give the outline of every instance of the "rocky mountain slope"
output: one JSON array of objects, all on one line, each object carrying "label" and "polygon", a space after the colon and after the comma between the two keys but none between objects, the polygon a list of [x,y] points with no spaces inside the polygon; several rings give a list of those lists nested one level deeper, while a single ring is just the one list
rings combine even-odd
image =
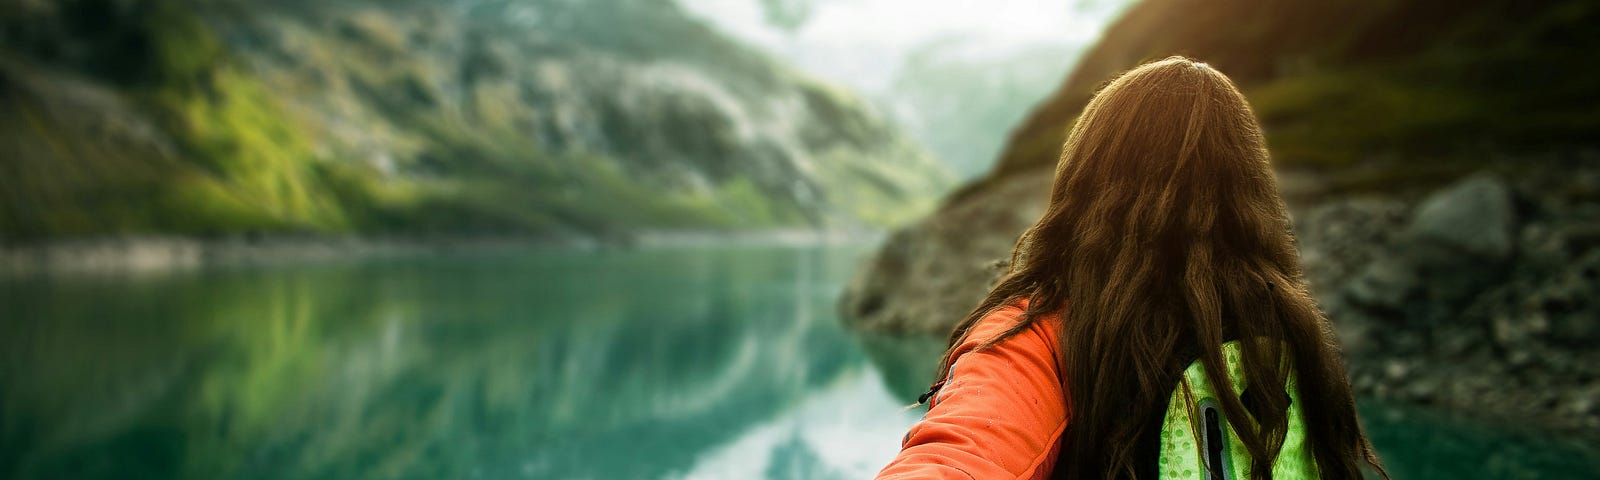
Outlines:
[{"label": "rocky mountain slope", "polygon": [[[1070,124],[1101,82],[1143,61],[1180,53],[1211,63],[1242,85],[1265,128],[1285,193],[1291,201],[1312,286],[1351,345],[1352,372],[1363,393],[1496,412],[1572,429],[1590,428],[1600,422],[1591,351],[1598,319],[1586,298],[1600,297],[1600,283],[1581,266],[1600,251],[1591,237],[1600,198],[1593,179],[1600,118],[1592,107],[1600,97],[1600,71],[1574,59],[1590,57],[1600,38],[1590,33],[1600,7],[1588,2],[1433,1],[1210,2],[1202,9],[1180,0],[1147,0],[1131,8],[1084,58],[1062,88],[1019,127],[992,173],[954,193],[933,216],[895,233],[847,292],[840,307],[856,325],[870,330],[943,334],[980,300],[1018,235],[1040,215],[1057,154]],[[1449,186],[1476,171],[1488,176],[1459,186]]]},{"label": "rocky mountain slope", "polygon": [[636,229],[813,227],[893,224],[932,205],[928,196],[949,182],[948,175],[854,96],[803,76],[711,31],[666,1],[452,0],[247,2],[239,0],[0,0],[0,99],[0,241],[148,233],[211,235],[354,232],[405,235],[510,234],[544,236],[608,236]]},{"label": "rocky mountain slope", "polygon": [[1315,293],[1340,334],[1356,389],[1366,395],[1481,413],[1499,421],[1532,419],[1538,425],[1592,436],[1600,430],[1600,354],[1594,347],[1600,340],[1600,149],[1568,156],[1520,159],[1558,166],[1538,169],[1496,168],[1477,173],[1415,201],[1390,195],[1365,195],[1331,199],[1307,210],[1297,221],[1303,259]]}]

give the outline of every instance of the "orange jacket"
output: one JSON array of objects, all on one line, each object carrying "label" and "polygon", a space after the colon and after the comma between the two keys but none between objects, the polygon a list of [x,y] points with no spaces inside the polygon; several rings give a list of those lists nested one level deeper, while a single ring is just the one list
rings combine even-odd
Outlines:
[{"label": "orange jacket", "polygon": [[1007,306],[980,320],[955,352],[956,360],[943,387],[930,400],[928,413],[905,435],[899,455],[876,476],[880,479],[1048,479],[1057,458],[1059,441],[1068,420],[1057,364],[1057,319],[1041,318],[1029,328],[987,349],[973,350],[977,345],[1016,324],[1025,308],[1025,303]]}]

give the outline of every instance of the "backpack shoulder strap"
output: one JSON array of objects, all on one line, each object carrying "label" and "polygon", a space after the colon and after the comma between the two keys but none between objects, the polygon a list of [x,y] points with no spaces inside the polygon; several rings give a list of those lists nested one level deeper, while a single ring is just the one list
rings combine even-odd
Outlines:
[{"label": "backpack shoulder strap", "polygon": [[[1250,478],[1250,456],[1222,411],[1217,390],[1208,380],[1202,361],[1196,360],[1186,368],[1170,399],[1161,430],[1158,470],[1162,479],[1209,480],[1241,480]],[[1290,402],[1285,440],[1272,469],[1273,478],[1281,480],[1317,479],[1315,464],[1305,442],[1304,420],[1300,408],[1295,375],[1291,372],[1287,385]],[[1229,341],[1221,347],[1228,378],[1235,392],[1242,392],[1247,387],[1242,369],[1239,341]]]}]

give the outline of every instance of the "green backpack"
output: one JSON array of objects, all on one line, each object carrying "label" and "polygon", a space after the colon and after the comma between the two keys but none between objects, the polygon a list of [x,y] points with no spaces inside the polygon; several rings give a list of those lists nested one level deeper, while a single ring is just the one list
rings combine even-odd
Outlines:
[{"label": "green backpack", "polygon": [[[1208,380],[1201,362],[1197,360],[1186,368],[1179,385],[1175,387],[1167,408],[1160,439],[1159,464],[1160,479],[1239,480],[1250,478],[1250,456],[1223,413],[1215,390]],[[1304,420],[1299,405],[1295,377],[1291,373],[1287,385],[1290,401],[1285,439],[1271,470],[1275,480],[1318,479],[1316,465],[1305,442]],[[1240,346],[1238,340],[1223,344],[1222,352],[1227,373],[1235,392],[1243,392],[1246,386],[1240,359]]]}]

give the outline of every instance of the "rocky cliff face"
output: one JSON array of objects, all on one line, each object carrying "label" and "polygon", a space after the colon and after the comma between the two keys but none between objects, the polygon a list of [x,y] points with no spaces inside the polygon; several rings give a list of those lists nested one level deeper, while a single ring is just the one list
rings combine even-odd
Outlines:
[{"label": "rocky cliff face", "polygon": [[642,228],[842,227],[894,223],[918,211],[949,176],[857,98],[784,67],[719,35],[686,16],[672,2],[530,0],[251,2],[228,0],[78,0],[55,2],[8,0],[0,14],[6,54],[0,58],[0,93],[11,107],[0,113],[0,174],[8,178],[0,214],[0,238],[23,239],[127,233],[230,234],[260,232],[343,232],[607,235]]},{"label": "rocky cliff face", "polygon": [[1491,414],[1498,418],[1530,419],[1562,430],[1593,434],[1600,423],[1600,353],[1591,347],[1600,341],[1600,190],[1600,151],[1535,159],[1547,166],[1532,172],[1522,169],[1479,172],[1418,199],[1378,194],[1343,197],[1312,206],[1295,220],[1309,282],[1339,332],[1358,393]]},{"label": "rocky cliff face", "polygon": [[[1132,8],[1083,59],[1065,85],[1018,128],[993,172],[954,193],[934,215],[894,234],[846,293],[841,306],[850,321],[869,330],[944,334],[982,298],[1018,235],[1041,214],[1057,153],[1071,123],[1100,82],[1143,61],[1181,53],[1210,63],[1239,82],[1263,123],[1285,193],[1290,201],[1312,285],[1351,346],[1351,370],[1364,393],[1477,408],[1487,407],[1570,427],[1596,422],[1594,372],[1573,370],[1590,355],[1558,338],[1591,338],[1599,318],[1583,303],[1563,299],[1591,297],[1600,282],[1587,280],[1582,266],[1598,251],[1587,238],[1597,199],[1587,174],[1597,161],[1591,136],[1600,121],[1587,106],[1600,94],[1600,72],[1569,61],[1600,41],[1584,29],[1600,16],[1600,8],[1585,2],[1551,2],[1532,8],[1512,2],[1211,2],[1204,10],[1177,0],[1148,0]],[[1445,188],[1475,172],[1492,175]]]}]

